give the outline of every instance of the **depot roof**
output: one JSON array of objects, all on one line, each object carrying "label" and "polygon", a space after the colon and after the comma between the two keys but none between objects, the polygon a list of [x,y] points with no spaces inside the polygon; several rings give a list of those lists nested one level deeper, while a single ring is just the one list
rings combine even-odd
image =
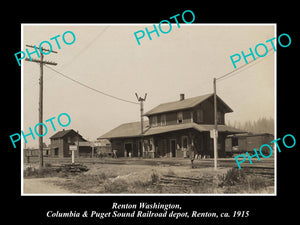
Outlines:
[{"label": "depot roof", "polygon": [[[167,112],[180,110],[192,108],[205,101],[213,97],[213,94],[205,94],[207,95],[203,95],[195,97],[189,98],[182,100],[171,102],[161,104],[147,112],[143,115],[147,116],[155,114],[158,114]],[[224,106],[225,112],[233,112],[233,111],[221,98],[217,96],[217,101],[219,105],[220,103]]]},{"label": "depot roof", "polygon": [[66,130],[63,129],[62,131],[59,131],[55,133],[55,134],[50,137],[50,139],[62,138],[63,137],[69,134],[73,133],[73,135],[77,135],[75,136],[80,135],[78,136],[82,138],[82,136],[72,129]]},{"label": "depot roof", "polygon": [[[194,129],[200,132],[213,130],[215,125],[211,124],[207,124],[187,123],[165,126],[151,127],[150,129],[148,121],[144,121],[144,133],[145,134],[141,135],[141,129],[140,122],[126,123],[119,126],[115,128],[103,135],[98,138],[99,139],[125,138],[136,137],[147,136],[165,133],[175,131],[187,129]],[[244,131],[231,127],[224,125],[218,125],[218,131],[221,132],[226,132],[232,134],[240,133],[244,133]]]}]

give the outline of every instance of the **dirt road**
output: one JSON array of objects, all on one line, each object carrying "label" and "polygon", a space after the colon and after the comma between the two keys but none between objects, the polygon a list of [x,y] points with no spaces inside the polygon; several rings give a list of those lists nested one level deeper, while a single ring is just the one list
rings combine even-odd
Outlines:
[{"label": "dirt road", "polygon": [[55,185],[50,182],[61,178],[33,178],[31,179],[25,179],[23,180],[24,184],[24,194],[58,194],[71,193],[70,191],[66,190]]}]

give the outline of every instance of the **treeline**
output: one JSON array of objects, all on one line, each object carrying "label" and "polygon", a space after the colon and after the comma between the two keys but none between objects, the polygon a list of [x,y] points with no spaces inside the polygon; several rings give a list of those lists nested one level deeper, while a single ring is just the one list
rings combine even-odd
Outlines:
[{"label": "treeline", "polygon": [[274,119],[272,118],[268,118],[262,117],[264,118],[260,118],[255,121],[249,120],[242,123],[238,121],[233,121],[235,122],[228,121],[227,124],[229,126],[234,127],[238,129],[253,133],[269,133],[274,134]]}]

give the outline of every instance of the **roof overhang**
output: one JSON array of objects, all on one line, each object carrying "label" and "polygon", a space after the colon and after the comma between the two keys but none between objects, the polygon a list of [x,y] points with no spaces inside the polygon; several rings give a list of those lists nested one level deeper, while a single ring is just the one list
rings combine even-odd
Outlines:
[{"label": "roof overhang", "polygon": [[[212,124],[206,124],[186,123],[182,123],[184,124],[179,124],[164,126],[153,127],[145,129],[143,135],[141,133],[137,134],[134,134],[130,135],[130,133],[118,132],[113,132],[111,133],[109,132],[102,136],[98,138],[98,140],[103,139],[109,139],[109,140],[113,139],[132,138],[136,138],[154,135],[157,135],[170,132],[174,132],[182,130],[191,129],[193,129],[200,132],[209,132],[209,131],[214,129],[214,125]],[[218,128],[218,132],[223,133],[227,133],[228,135],[233,134],[237,134],[246,133],[248,132],[244,131],[231,127],[224,125],[218,125],[217,128]],[[115,128],[114,131],[116,131]]]},{"label": "roof overhang", "polygon": [[[144,136],[147,136],[159,134],[182,130],[188,129],[192,129],[196,130],[200,132],[208,132],[214,129],[216,127],[212,124],[200,124],[192,123],[188,123],[186,124],[180,124],[165,126],[154,127],[150,129],[146,132],[145,131]],[[248,132],[244,131],[231,127],[224,125],[219,125],[217,126],[218,132],[230,134],[237,134],[246,133]]]}]

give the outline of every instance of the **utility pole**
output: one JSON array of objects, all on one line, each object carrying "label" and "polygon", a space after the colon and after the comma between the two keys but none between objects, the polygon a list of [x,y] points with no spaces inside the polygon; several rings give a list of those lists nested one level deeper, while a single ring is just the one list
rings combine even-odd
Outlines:
[{"label": "utility pole", "polygon": [[[40,64],[40,70],[39,89],[39,123],[43,123],[43,65],[46,64],[52,65],[56,65],[58,64],[54,62],[44,61],[44,55],[42,54],[40,48],[39,50],[41,59],[40,60],[34,59],[30,60],[29,58],[25,58],[26,62],[27,61],[35,62]],[[43,136],[42,138],[43,132],[43,126],[40,125],[39,128],[39,134],[42,136],[39,136],[39,151],[40,153],[39,158],[40,160],[39,164],[40,168],[42,168],[44,164],[43,161]],[[48,49],[41,48],[43,52],[46,51],[50,52]],[[26,45],[27,47],[36,48],[35,46],[30,45]],[[55,51],[51,51],[51,52],[55,53],[58,53]]]},{"label": "utility pole", "polygon": [[[79,157],[79,132],[77,129],[77,153]],[[76,163],[75,162],[75,153],[76,152],[72,151],[72,164]]]},{"label": "utility pole", "polygon": [[136,96],[138,101],[140,102],[140,107],[141,123],[141,134],[142,136],[141,143],[142,141],[141,146],[143,151],[141,152],[144,152],[143,133],[144,133],[143,126],[144,125],[143,120],[143,115],[144,113],[143,102],[146,100],[147,94],[146,92],[144,98],[140,97],[139,98],[137,93],[135,93]]},{"label": "utility pole", "polygon": [[144,111],[143,107],[143,103],[146,99],[147,95],[147,93],[145,93],[145,97],[144,98],[140,97],[139,98],[136,92],[135,94],[136,96],[138,101],[140,102],[140,106],[141,118],[141,134],[145,133],[143,131],[143,109]]},{"label": "utility pole", "polygon": [[214,128],[213,132],[214,142],[214,169],[217,170],[217,166],[218,150],[218,135],[217,118],[217,103],[216,86],[216,78],[213,79],[214,93]]}]

